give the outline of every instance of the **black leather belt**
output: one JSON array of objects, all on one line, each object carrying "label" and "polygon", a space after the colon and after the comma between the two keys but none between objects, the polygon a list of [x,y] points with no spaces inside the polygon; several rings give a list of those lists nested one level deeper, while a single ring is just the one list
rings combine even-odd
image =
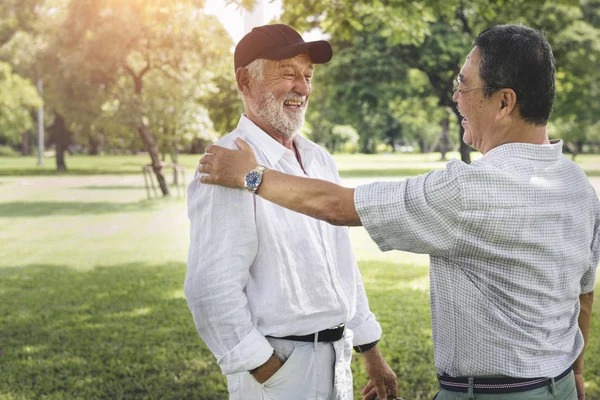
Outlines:
[{"label": "black leather belt", "polygon": [[293,336],[279,337],[275,339],[280,339],[296,341],[307,342],[315,342],[315,335],[317,335],[317,342],[335,342],[341,339],[344,334],[345,326],[346,325],[342,324],[336,327],[323,330],[316,333],[305,335],[297,336],[291,335]]},{"label": "black leather belt", "polygon": [[[551,378],[495,378],[473,377],[473,393],[487,394],[512,393],[527,391],[547,386],[551,383]],[[447,376],[442,376],[438,375],[438,380],[441,388],[448,391],[467,393],[469,388],[469,378],[463,377],[456,378]],[[571,372],[572,368],[570,367],[565,371],[553,379],[557,381],[565,377]]]}]

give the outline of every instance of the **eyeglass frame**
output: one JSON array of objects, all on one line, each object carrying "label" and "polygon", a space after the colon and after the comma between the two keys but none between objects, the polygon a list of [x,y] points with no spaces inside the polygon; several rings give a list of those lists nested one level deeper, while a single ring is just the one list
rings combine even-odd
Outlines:
[{"label": "eyeglass frame", "polygon": [[453,89],[453,93],[461,93],[470,91],[474,90],[485,89],[499,89],[499,88],[491,86],[480,87],[468,88],[459,88],[460,80],[459,78],[455,78],[454,81]]}]

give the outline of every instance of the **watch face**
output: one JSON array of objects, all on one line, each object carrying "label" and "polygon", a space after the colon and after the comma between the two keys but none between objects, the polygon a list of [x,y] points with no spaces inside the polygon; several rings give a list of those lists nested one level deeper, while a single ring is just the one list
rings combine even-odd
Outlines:
[{"label": "watch face", "polygon": [[246,177],[245,182],[247,187],[252,188],[256,188],[260,181],[260,175],[257,171],[252,171],[246,175]]}]

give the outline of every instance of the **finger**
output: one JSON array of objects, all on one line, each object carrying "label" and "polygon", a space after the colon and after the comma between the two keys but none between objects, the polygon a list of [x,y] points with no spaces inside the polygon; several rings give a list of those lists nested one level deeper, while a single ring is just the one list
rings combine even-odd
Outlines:
[{"label": "finger", "polygon": [[386,384],[388,392],[388,395],[392,395],[395,399],[398,395],[398,384],[395,375],[393,375],[393,376],[386,380]]},{"label": "finger", "polygon": [[374,387],[371,390],[364,395],[363,400],[373,400],[377,399],[377,394]]},{"label": "finger", "polygon": [[200,177],[200,182],[206,184],[214,184],[214,177],[211,175],[205,175]]},{"label": "finger", "polygon": [[378,383],[375,387],[375,390],[379,399],[387,399],[387,395],[388,395],[387,389],[384,383],[382,384]]},{"label": "finger", "polygon": [[252,151],[251,147],[250,146],[247,142],[240,138],[236,138],[236,140],[235,141],[239,149],[243,151]]},{"label": "finger", "polygon": [[212,165],[210,164],[201,164],[198,169],[198,172],[206,174],[210,174],[212,171]]},{"label": "finger", "polygon": [[200,160],[200,164],[213,164],[216,158],[214,154],[205,153]]},{"label": "finger", "polygon": [[206,147],[205,152],[205,153],[218,154],[224,150],[226,150],[226,149],[220,146],[214,145],[210,145]]},{"label": "finger", "polygon": [[368,383],[363,389],[362,393],[365,394],[372,390],[374,387],[374,385],[372,381],[369,381]]}]

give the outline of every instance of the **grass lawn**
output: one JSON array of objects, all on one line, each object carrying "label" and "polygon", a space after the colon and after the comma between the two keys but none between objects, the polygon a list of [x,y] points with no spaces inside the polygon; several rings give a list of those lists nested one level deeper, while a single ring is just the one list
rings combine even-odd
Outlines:
[{"label": "grass lawn", "polygon": [[[189,241],[185,200],[176,198],[147,201],[139,166],[148,161],[143,157],[68,157],[67,164],[79,173],[62,176],[31,176],[30,169],[35,170],[35,158],[0,158],[0,195],[0,371],[0,399],[227,399],[226,384],[213,358],[197,335],[183,293],[186,254]],[[398,252],[381,253],[362,228],[351,228],[351,237],[372,307],[384,329],[382,352],[399,377],[400,395],[407,400],[431,399],[436,391],[429,313],[428,257]],[[335,156],[348,185],[369,181],[383,170],[394,167],[399,175],[407,175],[407,171],[443,167],[436,156],[354,156]],[[596,302],[586,365],[588,400],[600,399],[600,302]],[[368,378],[357,355],[353,362],[356,399]],[[600,157],[581,157],[582,165],[593,171],[600,162]],[[190,177],[199,157],[186,155],[182,159]],[[600,187],[600,178],[593,182]]]},{"label": "grass lawn", "polygon": [[[54,158],[45,158],[43,167],[37,167],[37,158],[32,156],[28,157],[0,157],[0,176],[52,176],[75,175],[124,175],[141,174],[141,167],[151,161],[148,155],[115,156],[94,156],[76,155],[66,157],[68,172],[57,172]],[[423,154],[398,154],[363,155],[359,154],[335,154],[334,158],[342,177],[388,177],[409,176],[425,173],[433,169],[443,169],[446,162],[441,162],[439,153]],[[600,176],[600,155],[589,155],[585,154],[577,157],[577,161],[589,176]],[[179,163],[185,167],[188,175],[196,168],[201,155],[185,155],[180,156]],[[459,153],[448,153],[447,159],[460,158]],[[480,153],[472,153],[472,160],[480,158]]]}]

